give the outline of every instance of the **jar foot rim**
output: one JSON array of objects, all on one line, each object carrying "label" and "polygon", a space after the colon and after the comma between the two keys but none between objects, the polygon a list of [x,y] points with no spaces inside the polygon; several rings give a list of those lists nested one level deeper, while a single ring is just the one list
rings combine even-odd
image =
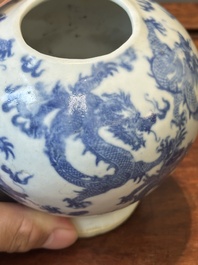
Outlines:
[{"label": "jar foot rim", "polygon": [[97,236],[98,235],[106,233],[116,228],[125,222],[131,215],[135,210],[139,203],[140,202],[136,202],[132,204],[131,205],[119,210],[112,212],[104,214],[92,216],[82,217],[76,217],[71,219],[73,223],[77,230],[78,234],[80,238]]}]

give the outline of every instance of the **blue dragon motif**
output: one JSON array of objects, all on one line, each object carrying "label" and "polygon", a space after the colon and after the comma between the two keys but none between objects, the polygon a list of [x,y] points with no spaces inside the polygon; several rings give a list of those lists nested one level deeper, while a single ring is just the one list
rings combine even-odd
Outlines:
[{"label": "blue dragon motif", "polygon": [[[170,104],[167,100],[163,99],[164,107],[160,108],[156,102],[145,95],[145,100],[150,103],[154,110],[148,117],[142,117],[141,112],[136,108],[130,95],[121,91],[118,93],[105,93],[99,96],[92,92],[106,79],[119,73],[121,68],[128,72],[132,72],[137,58],[133,49],[129,49],[121,56],[113,62],[101,62],[92,66],[91,74],[86,76],[80,74],[75,84],[66,87],[59,81],[55,84],[50,92],[45,92],[46,84],[39,82],[35,83],[34,91],[40,99],[41,105],[35,108],[29,109],[27,104],[23,99],[23,94],[32,94],[28,87],[21,85],[15,86],[11,85],[6,88],[7,99],[2,106],[3,112],[9,112],[14,109],[17,109],[17,114],[13,116],[12,121],[13,125],[17,127],[29,137],[36,139],[45,138],[45,153],[48,157],[51,164],[60,176],[70,183],[75,185],[81,189],[73,199],[69,198],[63,198],[67,206],[78,211],[72,211],[70,215],[80,215],[89,213],[83,209],[91,205],[89,198],[99,195],[120,187],[126,184],[130,180],[141,184],[135,191],[124,198],[120,198],[120,204],[125,203],[131,203],[139,199],[141,194],[147,193],[154,186],[158,185],[161,180],[157,175],[149,176],[149,171],[153,169],[157,166],[162,165],[160,169],[161,177],[171,170],[176,160],[180,160],[187,149],[179,147],[184,140],[185,130],[181,130],[183,134],[178,134],[176,138],[158,139],[159,143],[159,147],[156,151],[159,155],[154,161],[150,162],[141,161],[136,161],[131,152],[107,142],[100,136],[99,130],[104,127],[115,138],[122,141],[125,145],[130,146],[131,150],[136,151],[144,148],[146,144],[144,135],[153,133],[152,128],[158,120],[163,120],[166,116],[170,108]],[[68,161],[65,150],[67,149],[66,139],[72,136],[75,141],[80,140],[84,147],[82,156],[89,152],[95,157],[95,163],[97,167],[101,161],[109,165],[107,169],[106,173],[103,177],[95,176],[91,176],[81,172],[77,169]],[[50,125],[44,124],[44,120],[49,113],[55,113],[54,117]],[[59,210],[46,206],[46,210],[50,211]],[[113,169],[114,173],[110,173],[109,169]],[[154,59],[149,59],[152,64]],[[17,177],[11,174],[11,178]],[[169,152],[171,156],[166,155]]]},{"label": "blue dragon motif", "polygon": [[166,153],[164,156],[161,168],[158,170],[157,174],[152,175],[152,177],[146,174],[145,175],[143,179],[143,183],[134,190],[128,195],[124,197],[121,198],[120,204],[130,202],[132,203],[138,201],[140,197],[141,198],[148,194],[150,191],[158,186],[166,176],[170,175],[170,173],[174,170],[176,166],[184,157],[192,144],[191,142],[187,147],[180,147],[180,146],[185,138],[186,132],[186,131],[183,127],[182,130],[179,130],[175,138],[172,138],[168,137],[160,142],[160,144],[156,151],[159,153]]},{"label": "blue dragon motif", "polygon": [[180,106],[184,104],[187,106],[189,117],[193,117],[194,119],[198,120],[198,99],[196,93],[194,89],[198,84],[198,58],[194,53],[192,49],[190,44],[190,40],[186,40],[178,31],[179,42],[174,43],[174,48],[169,47],[168,45],[160,40],[157,34],[157,32],[165,36],[166,34],[166,29],[161,24],[152,18],[150,19],[146,19],[145,21],[149,31],[148,37],[153,54],[152,58],[148,58],[149,64],[150,62],[151,75],[155,80],[159,89],[164,90],[168,92],[173,96],[174,100],[174,120],[172,121],[176,126],[181,127],[185,124],[187,118],[186,113],[180,113]]}]

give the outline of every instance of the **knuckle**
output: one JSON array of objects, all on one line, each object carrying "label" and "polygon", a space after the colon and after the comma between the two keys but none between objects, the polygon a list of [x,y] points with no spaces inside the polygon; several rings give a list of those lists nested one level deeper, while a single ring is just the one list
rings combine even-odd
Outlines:
[{"label": "knuckle", "polygon": [[23,218],[18,225],[16,230],[11,241],[9,246],[8,247],[8,251],[9,253],[18,252],[23,252],[28,251],[31,247],[31,242],[30,242],[32,231],[33,233],[33,224],[30,220]]}]

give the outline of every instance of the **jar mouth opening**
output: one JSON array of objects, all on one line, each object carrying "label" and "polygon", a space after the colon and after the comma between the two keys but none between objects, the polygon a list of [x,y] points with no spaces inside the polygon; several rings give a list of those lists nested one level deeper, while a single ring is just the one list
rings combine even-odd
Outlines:
[{"label": "jar mouth opening", "polygon": [[133,5],[126,0],[103,0],[99,1],[87,0],[49,0],[45,1],[41,0],[33,0],[23,4],[18,25],[18,29],[21,40],[30,52],[36,56],[36,54],[44,59],[57,60],[69,63],[75,62],[89,62],[93,60],[100,60],[110,56],[118,56],[131,46],[137,33],[137,27],[134,27],[134,23],[139,17]]}]

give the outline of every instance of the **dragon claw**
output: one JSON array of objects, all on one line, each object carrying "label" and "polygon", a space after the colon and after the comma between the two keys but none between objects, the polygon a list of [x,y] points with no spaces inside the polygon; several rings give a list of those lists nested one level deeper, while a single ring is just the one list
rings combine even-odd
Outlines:
[{"label": "dragon claw", "polygon": [[97,157],[95,162],[96,164],[97,167],[102,160],[100,157]]}]

